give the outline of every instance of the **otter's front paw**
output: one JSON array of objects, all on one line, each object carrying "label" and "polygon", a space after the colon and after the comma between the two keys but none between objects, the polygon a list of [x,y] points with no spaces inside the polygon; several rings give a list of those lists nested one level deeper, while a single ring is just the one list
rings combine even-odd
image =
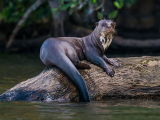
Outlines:
[{"label": "otter's front paw", "polygon": [[112,59],[111,64],[116,67],[120,67],[120,65],[117,60],[113,60]]},{"label": "otter's front paw", "polygon": [[116,67],[120,67],[120,65],[117,60],[110,59],[108,58],[104,55],[103,54],[103,58],[105,61],[106,62]]},{"label": "otter's front paw", "polygon": [[115,73],[115,72],[112,68],[108,67],[110,68],[106,69],[106,73],[111,77],[113,77]]}]

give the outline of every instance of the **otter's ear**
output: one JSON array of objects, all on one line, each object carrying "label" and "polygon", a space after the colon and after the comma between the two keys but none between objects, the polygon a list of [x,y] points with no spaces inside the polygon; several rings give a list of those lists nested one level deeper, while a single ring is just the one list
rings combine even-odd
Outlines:
[{"label": "otter's ear", "polygon": [[99,23],[97,22],[96,21],[95,26],[98,26]]}]

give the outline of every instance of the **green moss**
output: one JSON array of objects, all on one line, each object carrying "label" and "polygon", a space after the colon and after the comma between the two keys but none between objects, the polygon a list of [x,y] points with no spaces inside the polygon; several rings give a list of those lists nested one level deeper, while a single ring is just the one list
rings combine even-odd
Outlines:
[{"label": "green moss", "polygon": [[146,60],[139,64],[144,65],[149,64],[147,63],[151,60],[149,60],[150,59]]}]

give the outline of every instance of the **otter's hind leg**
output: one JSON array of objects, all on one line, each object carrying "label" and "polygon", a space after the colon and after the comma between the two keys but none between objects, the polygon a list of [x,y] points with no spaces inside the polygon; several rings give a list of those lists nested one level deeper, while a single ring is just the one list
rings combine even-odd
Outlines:
[{"label": "otter's hind leg", "polygon": [[79,61],[79,62],[75,64],[76,68],[79,69],[91,69],[91,68],[88,64],[84,63],[83,63]]},{"label": "otter's hind leg", "polygon": [[91,69],[91,67],[87,64],[80,61],[78,57],[76,52],[74,51],[70,52],[72,51],[68,52],[67,55],[68,57],[77,69]]}]

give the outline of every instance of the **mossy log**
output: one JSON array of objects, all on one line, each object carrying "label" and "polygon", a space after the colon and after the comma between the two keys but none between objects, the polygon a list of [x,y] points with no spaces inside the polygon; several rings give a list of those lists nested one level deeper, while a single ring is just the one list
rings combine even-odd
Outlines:
[{"label": "mossy log", "polygon": [[[142,57],[120,58],[115,58],[120,62],[121,66],[120,68],[113,67],[115,71],[115,76],[111,78],[99,67],[87,62],[91,66],[91,70],[78,70],[84,79],[86,83],[89,93],[91,100],[104,100],[110,98],[159,98],[160,94],[160,57],[151,57],[147,56],[146,57]],[[49,100],[58,101],[68,101],[66,102],[74,101],[79,102],[79,93],[77,88],[74,84],[62,71],[55,67],[50,67],[44,69],[40,74],[33,78],[27,80],[18,84],[4,93],[0,96],[0,100],[9,101],[23,100],[36,101],[51,101]]]}]

